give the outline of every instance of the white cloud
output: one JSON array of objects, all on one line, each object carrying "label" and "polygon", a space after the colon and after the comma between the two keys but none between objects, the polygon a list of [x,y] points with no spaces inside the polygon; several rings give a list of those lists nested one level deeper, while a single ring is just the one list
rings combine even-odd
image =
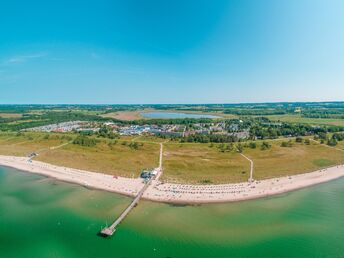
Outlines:
[{"label": "white cloud", "polygon": [[10,64],[23,63],[30,60],[35,59],[41,58],[47,56],[47,53],[37,53],[35,54],[23,55],[19,55],[8,58],[4,63],[6,64]]}]

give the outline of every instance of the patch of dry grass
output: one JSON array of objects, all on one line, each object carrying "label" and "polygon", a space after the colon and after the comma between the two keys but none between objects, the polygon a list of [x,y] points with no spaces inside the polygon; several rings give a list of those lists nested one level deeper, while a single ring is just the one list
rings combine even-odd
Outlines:
[{"label": "patch of dry grass", "polygon": [[21,118],[23,115],[19,113],[0,113],[0,118]]},{"label": "patch of dry grass", "polygon": [[142,115],[141,117],[142,110],[139,110],[135,111],[121,111],[109,113],[102,115],[102,117],[113,118],[120,120],[128,121],[132,120],[136,120],[143,119]]}]

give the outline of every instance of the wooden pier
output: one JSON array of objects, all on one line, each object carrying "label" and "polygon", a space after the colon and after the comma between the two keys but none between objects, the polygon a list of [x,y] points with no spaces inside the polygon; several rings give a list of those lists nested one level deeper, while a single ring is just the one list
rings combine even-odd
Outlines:
[{"label": "wooden pier", "polygon": [[154,170],[158,173],[154,176],[150,177],[148,181],[146,181],[144,186],[143,187],[139,192],[132,202],[122,213],[113,223],[110,227],[106,227],[100,231],[100,235],[107,237],[111,236],[115,233],[116,229],[116,228],[129,213],[134,207],[136,207],[139,201],[143,195],[145,191],[149,186],[154,179],[158,180],[162,172],[162,168],[163,150],[163,143],[160,143],[160,144],[159,167]]},{"label": "wooden pier", "polygon": [[139,192],[132,202],[122,213],[113,223],[110,227],[107,227],[101,230],[100,233],[101,235],[106,237],[111,236],[113,235],[116,230],[116,228],[129,213],[138,203],[140,199],[144,193],[151,183],[153,179],[154,178],[150,178],[149,181],[146,182],[144,186]]}]

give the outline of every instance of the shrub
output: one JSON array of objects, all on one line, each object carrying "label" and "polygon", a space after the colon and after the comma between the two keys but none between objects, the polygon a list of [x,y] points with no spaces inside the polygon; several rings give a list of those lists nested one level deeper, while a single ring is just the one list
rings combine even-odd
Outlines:
[{"label": "shrub", "polygon": [[82,146],[91,147],[96,145],[97,143],[96,139],[87,137],[81,135],[77,137],[73,142],[73,144],[81,145]]},{"label": "shrub", "polygon": [[261,146],[261,150],[266,150],[271,148],[271,144],[269,144],[269,143],[264,141]]},{"label": "shrub", "polygon": [[337,140],[333,138],[331,140],[330,138],[327,142],[327,145],[330,146],[336,146],[337,144]]},{"label": "shrub", "polygon": [[244,148],[242,144],[240,143],[237,145],[237,149],[239,153],[242,153]]},{"label": "shrub", "polygon": [[302,143],[303,142],[303,138],[301,137],[296,137],[296,140],[294,140],[298,143]]},{"label": "shrub", "polygon": [[281,147],[292,147],[292,143],[289,139],[288,143],[287,141],[283,141],[281,144]]},{"label": "shrub", "polygon": [[310,145],[310,140],[309,139],[305,139],[304,143],[307,145]]}]

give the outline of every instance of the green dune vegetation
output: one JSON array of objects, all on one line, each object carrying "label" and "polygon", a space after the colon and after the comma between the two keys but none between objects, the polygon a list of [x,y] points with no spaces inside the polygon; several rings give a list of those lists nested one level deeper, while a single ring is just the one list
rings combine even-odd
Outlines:
[{"label": "green dune vegetation", "polygon": [[221,152],[218,145],[213,144],[213,145],[197,143],[189,143],[185,144],[173,143],[166,143],[164,149],[163,164],[164,172],[162,178],[163,181],[172,182],[203,183],[215,183],[234,182],[247,181],[249,173],[249,164],[247,160],[238,153],[232,150],[228,152]]},{"label": "green dune vegetation", "polygon": [[42,153],[50,149],[51,147],[58,146],[62,144],[70,142],[71,140],[75,138],[75,135],[70,134],[66,134],[28,133],[0,133],[0,155],[26,156],[34,152]]},{"label": "green dune vegetation", "polygon": [[98,139],[94,137],[88,137],[97,143],[91,146],[84,146],[76,141],[77,135],[71,134],[33,133],[0,133],[0,155],[27,156],[34,152],[39,155],[33,159],[57,165],[116,175],[130,177],[138,177],[143,168],[153,168],[158,165],[159,149],[159,144],[147,142],[141,143],[135,142],[131,142],[129,137],[125,140]]},{"label": "green dune vegetation", "polygon": [[164,172],[162,180],[168,182],[201,183],[219,183],[240,182],[247,181],[249,177],[249,161],[242,157],[237,151],[237,146],[241,149],[243,154],[254,161],[254,179],[258,180],[276,177],[292,175],[308,172],[342,163],[344,162],[344,153],[336,149],[323,144],[316,143],[312,141],[302,139],[302,142],[298,142],[294,139],[283,139],[264,141],[259,141],[243,144],[199,144],[195,143],[181,144],[165,144],[164,159]]},{"label": "green dune vegetation", "polygon": [[343,150],[344,152],[344,141],[340,141],[339,143],[338,141],[338,145],[336,147]]},{"label": "green dune vegetation", "polygon": [[123,141],[109,140],[99,140],[96,145],[91,147],[78,145],[79,144],[69,144],[57,149],[44,152],[35,159],[38,160],[57,165],[103,173],[120,176],[131,177],[138,177],[143,168],[153,168],[158,166],[159,150],[159,145],[152,143],[135,143]]},{"label": "green dune vegetation", "polygon": [[284,140],[277,140],[273,141],[268,141],[271,147],[265,150],[261,150],[260,148],[253,149],[249,148],[244,149],[243,153],[254,161],[254,179],[263,179],[275,177],[291,175],[314,171],[318,169],[336,165],[344,162],[344,153],[336,149],[328,147],[327,145],[315,143],[311,140],[309,144],[303,142],[299,143],[294,140],[291,141],[293,145],[286,147],[282,147],[282,142],[288,142]]},{"label": "green dune vegetation", "polygon": [[344,152],[340,151],[344,146],[344,141],[338,141],[338,145],[334,148],[325,144],[321,144],[308,137],[289,138],[270,140],[259,140],[251,142],[237,143],[181,143],[177,141],[170,141],[152,136],[125,136],[115,139],[111,139],[93,136],[89,137],[71,133],[51,133],[24,132],[20,133],[0,133],[0,155],[27,156],[35,151],[39,155],[33,159],[53,164],[114,175],[129,177],[138,177],[141,170],[145,168],[155,168],[158,164],[160,143],[164,142],[163,166],[164,172],[161,180],[165,182],[173,182],[203,184],[238,182],[247,181],[249,177],[250,163],[238,152],[238,148],[246,156],[254,161],[254,179],[258,180],[275,177],[299,174],[343,163],[344,159]]}]

